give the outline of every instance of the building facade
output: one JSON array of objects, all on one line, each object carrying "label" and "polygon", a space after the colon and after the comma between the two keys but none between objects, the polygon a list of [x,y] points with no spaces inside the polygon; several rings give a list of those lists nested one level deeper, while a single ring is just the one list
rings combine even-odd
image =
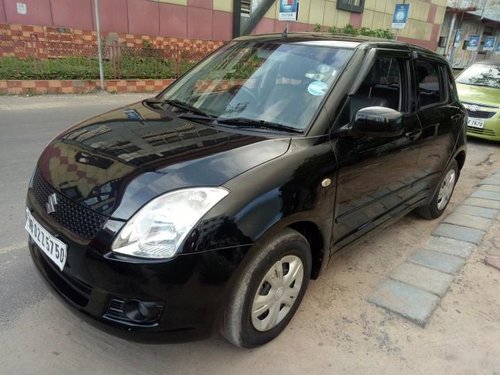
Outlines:
[{"label": "building facade", "polygon": [[[440,41],[437,52],[447,57],[452,67],[456,69],[462,69],[468,66],[475,61],[490,59],[500,59],[500,53],[497,48],[500,44],[500,0],[449,0],[447,9],[441,30]],[[474,51],[469,49],[469,44],[470,38],[475,36],[479,36],[479,42]],[[491,38],[495,38],[492,46],[485,46],[485,42],[489,39],[491,43]]]},{"label": "building facade", "polygon": [[[287,24],[278,20],[280,0],[271,1],[265,0],[100,0],[101,32],[106,33],[112,32],[138,35],[161,36],[188,39],[223,41],[230,40],[234,34],[233,22],[235,18],[234,9],[240,9],[240,17],[252,17],[252,13],[264,4],[266,8],[265,14],[256,23],[251,33],[282,32]],[[319,28],[325,32],[331,27],[343,27],[350,24],[356,27],[365,27],[373,29],[390,29],[396,0],[300,0],[297,22],[289,22],[289,31],[312,31]],[[95,30],[93,0],[0,0],[0,24],[34,25],[48,27],[82,30]],[[406,0],[410,5],[409,18],[405,28],[397,33],[398,39],[420,45],[432,50],[436,50],[446,8],[446,0]],[[354,4],[353,11],[344,10]]]}]

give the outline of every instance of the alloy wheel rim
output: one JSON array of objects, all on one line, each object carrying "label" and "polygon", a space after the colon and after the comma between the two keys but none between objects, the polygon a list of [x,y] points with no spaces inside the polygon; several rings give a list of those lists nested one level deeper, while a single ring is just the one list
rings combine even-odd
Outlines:
[{"label": "alloy wheel rim", "polygon": [[438,195],[437,206],[438,210],[443,210],[446,206],[451,197],[455,183],[456,175],[455,170],[451,169],[447,173],[443,181]]},{"label": "alloy wheel rim", "polygon": [[302,288],[304,277],[304,268],[302,260],[298,257],[294,255],[286,255],[270,267],[261,281],[254,297],[251,309],[251,320],[255,329],[262,332],[270,330],[277,326],[288,314],[295,303]]}]

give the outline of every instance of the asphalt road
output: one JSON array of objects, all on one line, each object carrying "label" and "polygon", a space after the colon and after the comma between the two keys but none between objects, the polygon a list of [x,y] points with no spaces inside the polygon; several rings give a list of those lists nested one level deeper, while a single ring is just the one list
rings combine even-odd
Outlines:
[{"label": "asphalt road", "polygon": [[50,96],[28,97],[0,97],[0,190],[1,194],[0,205],[0,226],[1,230],[0,243],[0,326],[19,313],[26,305],[39,301],[48,290],[38,283],[37,275],[33,273],[32,265],[26,261],[26,233],[24,229],[24,202],[28,183],[38,156],[49,141],[68,126],[122,105],[142,99],[145,95],[131,95],[119,96],[105,95],[93,96]]},{"label": "asphalt road", "polygon": [[[240,350],[232,347],[219,337],[199,342],[163,345],[137,344],[107,335],[82,321],[55,298],[41,281],[30,260],[26,245],[27,236],[24,230],[24,202],[27,185],[37,158],[44,146],[58,133],[70,125],[89,117],[143,98],[139,95],[92,95],[86,96],[0,97],[0,370],[0,374],[51,374],[57,372],[68,374],[209,373],[346,373],[435,373],[443,370],[474,369],[500,369],[498,345],[500,334],[488,326],[481,338],[465,331],[457,336],[464,324],[474,325],[477,306],[452,292],[454,306],[464,304],[460,309],[471,312],[472,322],[451,322],[447,313],[450,302],[444,299],[441,310],[425,331],[399,318],[392,316],[366,302],[366,296],[381,279],[424,240],[438,223],[420,220],[410,214],[383,232],[339,257],[320,280],[313,282],[301,308],[289,327],[276,341],[256,350]],[[463,174],[450,207],[471,191],[478,180],[499,166],[500,148],[494,143],[473,141],[469,145],[469,154]],[[438,343],[448,346],[448,354],[439,354]],[[491,313],[485,306],[479,315],[484,320]],[[475,350],[464,344],[470,339],[475,341]],[[455,342],[447,341],[448,332],[454,332]],[[495,288],[494,295],[498,296],[498,279]],[[486,287],[492,279],[477,287]]]}]

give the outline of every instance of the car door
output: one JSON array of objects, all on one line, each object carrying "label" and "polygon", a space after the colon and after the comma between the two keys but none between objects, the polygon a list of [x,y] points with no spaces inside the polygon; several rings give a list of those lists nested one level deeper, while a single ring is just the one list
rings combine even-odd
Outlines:
[{"label": "car door", "polygon": [[334,212],[333,245],[337,248],[341,247],[394,216],[398,216],[412,205],[415,193],[410,189],[418,177],[417,163],[421,130],[416,114],[411,110],[410,82],[411,78],[411,56],[409,51],[396,51],[384,50],[376,53],[369,71],[354,94],[349,95],[340,118],[334,125],[334,129],[348,122],[352,122],[355,114],[359,109],[372,106],[382,106],[391,108],[402,112],[404,131],[401,135],[392,137],[346,136],[332,136],[332,143],[338,162],[336,202]]},{"label": "car door", "polygon": [[461,109],[458,101],[450,90],[448,82],[448,71],[445,65],[440,60],[420,54],[418,58],[414,60],[418,112],[418,117],[422,127],[421,153],[418,162],[422,177],[423,184],[428,194],[432,193],[436,184],[451,158],[457,138],[460,133],[459,129],[464,119],[465,115]]}]

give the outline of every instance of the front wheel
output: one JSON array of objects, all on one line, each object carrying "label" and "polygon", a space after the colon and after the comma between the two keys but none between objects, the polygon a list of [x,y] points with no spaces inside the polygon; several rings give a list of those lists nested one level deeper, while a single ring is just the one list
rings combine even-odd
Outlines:
[{"label": "front wheel", "polygon": [[432,200],[428,205],[419,208],[415,211],[422,217],[428,219],[435,219],[442,215],[450,200],[459,175],[458,165],[455,159],[453,160],[441,180],[438,189],[435,193]]},{"label": "front wheel", "polygon": [[260,246],[254,256],[244,268],[240,277],[236,284],[224,315],[224,320],[221,330],[222,335],[236,346],[251,348],[267,343],[279,335],[290,321],[298,308],[307,288],[311,271],[311,251],[307,240],[299,233],[291,229],[286,229],[278,235]]}]

